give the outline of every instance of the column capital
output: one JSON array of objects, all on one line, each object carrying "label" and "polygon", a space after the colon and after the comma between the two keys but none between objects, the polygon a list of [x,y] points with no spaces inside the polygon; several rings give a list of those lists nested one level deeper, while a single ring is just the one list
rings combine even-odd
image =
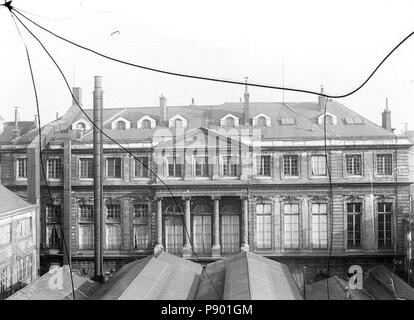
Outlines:
[{"label": "column capital", "polygon": [[240,195],[240,199],[243,200],[249,200],[249,196],[247,195]]},{"label": "column capital", "polygon": [[189,200],[191,200],[191,195],[182,195],[182,199],[186,201]]},{"label": "column capital", "polygon": [[212,195],[211,198],[213,201],[218,200],[222,199],[221,198],[221,196],[219,195]]}]

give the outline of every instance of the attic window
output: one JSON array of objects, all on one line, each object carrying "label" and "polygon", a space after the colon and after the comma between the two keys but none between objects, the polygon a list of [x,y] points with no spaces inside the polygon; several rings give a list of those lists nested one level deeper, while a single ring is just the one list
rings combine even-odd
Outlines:
[{"label": "attic window", "polygon": [[141,124],[141,128],[144,129],[151,129],[151,121],[147,119],[144,119]]},{"label": "attic window", "polygon": [[174,127],[177,128],[183,128],[183,120],[179,119],[175,119],[174,123]]},{"label": "attic window", "polygon": [[345,118],[344,120],[345,124],[355,124],[359,125],[364,124],[364,121],[360,118],[354,118],[348,117],[350,118]]},{"label": "attic window", "polygon": [[235,125],[235,120],[233,119],[234,118],[228,117],[225,122],[225,125],[229,127],[234,127]]},{"label": "attic window", "polygon": [[295,120],[292,118],[281,118],[280,121],[281,125],[293,125],[295,124]]},{"label": "attic window", "polygon": [[[323,116],[321,120],[322,124],[323,124],[326,120],[326,124],[330,125],[334,125],[333,124],[334,121],[332,116],[327,114],[327,116],[326,114],[324,118]],[[325,121],[324,120],[325,117]]]},{"label": "attic window", "polygon": [[171,128],[175,127],[176,128],[186,128],[187,126],[187,120],[178,114],[173,117],[169,119],[169,127]]},{"label": "attic window", "polygon": [[79,122],[76,127],[76,131],[77,130],[84,132],[86,129],[86,124],[82,122]]},{"label": "attic window", "polygon": [[119,130],[126,130],[126,123],[123,121],[121,120],[117,122],[116,128]]}]

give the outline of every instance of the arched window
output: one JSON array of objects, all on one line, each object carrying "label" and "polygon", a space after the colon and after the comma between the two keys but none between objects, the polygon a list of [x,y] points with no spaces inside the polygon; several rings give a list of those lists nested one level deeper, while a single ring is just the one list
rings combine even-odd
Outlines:
[{"label": "arched window", "polygon": [[151,129],[151,121],[147,119],[144,119],[141,124],[141,128],[144,129]]},{"label": "arched window", "polygon": [[333,117],[330,115],[325,115],[325,118],[326,124],[332,125],[333,123]]},{"label": "arched window", "polygon": [[183,120],[179,119],[175,119],[175,120],[174,124],[175,128],[183,128]]},{"label": "arched window", "polygon": [[183,209],[176,205],[170,205],[166,208],[165,213],[166,214],[183,214]]},{"label": "arched window", "polygon": [[79,122],[76,127],[77,130],[82,131],[82,132],[86,130],[86,127],[85,123],[81,122]]},{"label": "arched window", "polygon": [[267,121],[265,117],[261,116],[258,118],[257,119],[257,126],[260,127],[266,127],[267,125]]},{"label": "arched window", "polygon": [[233,127],[235,126],[235,122],[234,118],[230,117],[229,116],[226,120],[225,124],[227,124],[225,125],[229,127]]},{"label": "arched window", "polygon": [[116,126],[118,130],[126,130],[126,123],[123,121],[121,120],[117,122],[117,126]]}]

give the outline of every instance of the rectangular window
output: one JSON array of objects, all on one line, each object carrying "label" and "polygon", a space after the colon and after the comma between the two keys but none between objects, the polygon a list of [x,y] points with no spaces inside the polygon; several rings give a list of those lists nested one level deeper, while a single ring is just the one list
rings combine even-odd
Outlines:
[{"label": "rectangular window", "polygon": [[79,217],[81,221],[84,221],[93,222],[94,218],[94,209],[93,205],[80,205],[79,208]]},{"label": "rectangular window", "polygon": [[17,174],[17,178],[27,178],[27,159],[25,158],[17,158],[16,167]]},{"label": "rectangular window", "polygon": [[271,216],[272,208],[271,204],[257,204],[256,207],[256,247],[259,249],[271,249],[272,245],[271,242],[272,238],[271,233]]},{"label": "rectangular window", "polygon": [[171,157],[167,157],[168,165],[168,176],[173,177],[182,177],[182,173],[183,163],[182,158],[177,156],[173,156]]},{"label": "rectangular window", "polygon": [[10,224],[1,225],[0,228],[0,246],[6,245],[11,243],[11,224],[9,223]]},{"label": "rectangular window", "polygon": [[106,206],[107,208],[107,219],[116,220],[120,221],[121,217],[121,206],[116,204],[111,204]]},{"label": "rectangular window", "polygon": [[47,224],[46,227],[46,247],[49,249],[61,250],[62,248],[62,243],[61,230],[60,226],[56,223],[52,224]]},{"label": "rectangular window", "polygon": [[298,166],[299,162],[299,158],[298,155],[287,155],[283,156],[283,172],[285,176],[297,176],[299,175]]},{"label": "rectangular window", "polygon": [[193,215],[193,240],[194,250],[197,254],[206,255],[211,254],[212,236],[212,230],[211,215]]},{"label": "rectangular window", "polygon": [[362,175],[362,162],[361,155],[346,155],[346,171],[348,175]]},{"label": "rectangular window", "polygon": [[380,175],[392,175],[392,155],[390,154],[378,154],[377,157],[377,174]]},{"label": "rectangular window", "polygon": [[165,246],[166,252],[173,254],[182,254],[183,244],[183,218],[180,216],[165,216]]},{"label": "rectangular window", "polygon": [[299,204],[295,203],[290,203],[288,204],[284,204],[284,248],[291,249],[299,249]]},{"label": "rectangular window", "polygon": [[326,167],[326,156],[324,155],[315,155],[317,156],[312,156],[311,159],[312,175],[315,176],[324,176],[327,174]]},{"label": "rectangular window", "polygon": [[139,158],[135,159],[135,167],[134,176],[137,178],[147,178],[149,177],[149,173],[148,169],[149,165],[149,161],[148,157],[137,157]]},{"label": "rectangular window", "polygon": [[30,218],[26,218],[21,220],[18,222],[18,239],[23,239],[31,236],[32,234],[32,219]]},{"label": "rectangular window", "polygon": [[239,215],[221,215],[221,244],[222,254],[232,254],[240,252],[240,219]]},{"label": "rectangular window", "polygon": [[30,283],[32,278],[32,267],[33,259],[32,255],[31,255],[21,258],[16,261],[17,267],[17,281],[20,282],[26,283]]},{"label": "rectangular window", "polygon": [[11,274],[10,267],[8,266],[1,269],[0,270],[0,293],[2,293],[8,291],[11,286]]},{"label": "rectangular window", "polygon": [[224,156],[223,159],[223,176],[234,177],[238,176],[239,172],[239,165],[240,167],[239,161],[239,157],[237,156]]},{"label": "rectangular window", "polygon": [[261,155],[256,157],[256,169],[257,175],[264,176],[269,176],[271,175],[270,164],[271,160],[271,156],[269,155]]},{"label": "rectangular window", "polygon": [[121,228],[120,224],[111,224],[106,226],[106,249],[115,250],[119,250],[121,247]]},{"label": "rectangular window", "polygon": [[207,177],[209,176],[209,172],[208,168],[209,168],[208,156],[202,156],[198,155],[200,156],[194,156],[194,168],[195,176],[200,177]]},{"label": "rectangular window", "polygon": [[94,225],[92,224],[83,224],[79,225],[79,249],[84,250],[90,250],[94,249]]},{"label": "rectangular window", "polygon": [[59,158],[52,158],[47,160],[48,176],[49,179],[61,179],[62,177],[62,168],[61,159]]},{"label": "rectangular window", "polygon": [[325,203],[313,203],[311,207],[312,215],[312,244],[313,248],[319,248],[317,249],[327,248],[327,204]]},{"label": "rectangular window", "polygon": [[148,217],[149,215],[149,211],[148,204],[137,204],[133,206],[134,218],[139,218]]},{"label": "rectangular window", "polygon": [[148,249],[149,247],[149,238],[148,225],[134,225],[134,248],[137,249]]},{"label": "rectangular window", "polygon": [[110,178],[121,178],[122,176],[122,172],[121,168],[122,160],[121,158],[107,158],[107,177]]},{"label": "rectangular window", "polygon": [[46,208],[46,222],[49,223],[59,223],[62,219],[62,206],[60,205],[47,205]]},{"label": "rectangular window", "polygon": [[82,158],[78,161],[80,161],[80,178],[87,179],[93,178],[94,172],[93,173],[94,165],[94,160],[91,158]]},{"label": "rectangular window", "polygon": [[377,204],[378,224],[378,233],[377,237],[378,241],[378,248],[383,249],[392,248],[392,213],[393,215],[392,203],[381,202]]},{"label": "rectangular window", "polygon": [[346,207],[347,209],[347,248],[352,249],[361,248],[361,226],[362,204],[360,203],[347,203]]}]

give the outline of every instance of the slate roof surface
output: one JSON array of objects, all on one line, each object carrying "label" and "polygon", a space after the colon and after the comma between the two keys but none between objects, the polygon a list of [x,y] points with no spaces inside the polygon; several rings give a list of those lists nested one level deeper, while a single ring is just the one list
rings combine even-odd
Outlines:
[{"label": "slate roof surface", "polygon": [[16,210],[25,208],[30,206],[32,205],[28,203],[16,194],[4,186],[0,184],[0,218],[2,214],[6,214],[9,212]]},{"label": "slate roof surface", "polygon": [[[250,102],[250,118],[262,113],[270,117],[272,122],[270,127],[262,128],[262,135],[264,139],[308,139],[323,138],[323,127],[317,124],[317,119],[323,112],[317,102],[294,102],[290,103],[270,102]],[[155,130],[147,130],[137,129],[136,122],[145,115],[152,117],[159,128],[160,112],[160,107],[128,107],[126,108],[118,108],[104,109],[104,122],[110,119],[104,126],[108,134],[115,139],[123,141],[138,141],[150,139]],[[364,118],[345,106],[335,101],[328,101],[326,110],[337,117],[337,124],[331,125],[327,123],[328,137],[339,136],[343,138],[390,138],[395,137],[392,133]],[[242,112],[243,104],[230,102],[219,105],[209,106],[204,105],[178,106],[168,106],[168,119],[178,114],[185,118],[188,122],[187,130],[203,127],[215,130],[220,129],[220,119],[230,113],[240,118],[240,125],[237,130],[246,128],[242,122]],[[110,130],[112,121],[116,119],[121,116],[131,122],[131,129],[123,131],[117,130]],[[294,125],[281,125],[281,118],[294,118]],[[362,124],[346,124],[345,118],[354,118],[362,120]],[[92,134],[84,136],[84,142],[92,142]],[[79,114],[74,121],[81,119],[87,120],[83,114]],[[87,109],[88,116],[92,117],[92,109]]]}]

